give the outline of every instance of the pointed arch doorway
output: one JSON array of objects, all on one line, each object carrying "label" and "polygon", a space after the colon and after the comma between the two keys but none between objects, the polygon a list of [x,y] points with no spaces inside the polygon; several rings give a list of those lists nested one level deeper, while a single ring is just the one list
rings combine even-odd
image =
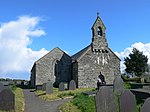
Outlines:
[{"label": "pointed arch doorway", "polygon": [[54,81],[53,85],[54,87],[58,87],[58,86],[61,81],[61,74],[62,70],[61,72],[62,66],[62,62],[61,61],[57,59],[57,60],[54,61],[53,68],[53,75]]}]

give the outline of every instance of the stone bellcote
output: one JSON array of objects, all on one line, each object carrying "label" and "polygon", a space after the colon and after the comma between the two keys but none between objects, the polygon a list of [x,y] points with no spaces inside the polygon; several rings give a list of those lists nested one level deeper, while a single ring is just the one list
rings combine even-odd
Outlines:
[{"label": "stone bellcote", "polygon": [[108,46],[107,40],[105,36],[105,32],[106,28],[101,19],[99,15],[97,15],[97,18],[95,22],[92,27],[92,51],[95,52],[100,52],[102,50],[107,48]]}]

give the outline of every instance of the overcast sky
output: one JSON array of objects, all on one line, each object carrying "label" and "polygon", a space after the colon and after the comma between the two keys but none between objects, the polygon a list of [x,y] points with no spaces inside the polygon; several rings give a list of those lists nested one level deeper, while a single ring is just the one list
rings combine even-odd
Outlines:
[{"label": "overcast sky", "polygon": [[106,27],[106,35],[109,47],[120,57],[121,61],[121,68],[122,72],[125,67],[123,64],[123,59],[131,52],[133,47],[135,47],[141,51],[150,58],[150,0],[2,0],[0,3],[1,7],[0,8],[0,77],[5,78],[9,78],[30,79],[30,71],[33,64],[38,59],[52,49],[56,47],[59,47],[70,55],[74,54],[85,47],[91,43],[92,39],[91,33],[91,28],[97,16],[98,11],[102,20]]}]

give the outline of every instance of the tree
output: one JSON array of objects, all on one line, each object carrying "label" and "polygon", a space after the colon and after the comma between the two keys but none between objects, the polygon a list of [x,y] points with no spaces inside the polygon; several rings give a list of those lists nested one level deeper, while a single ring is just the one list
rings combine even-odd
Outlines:
[{"label": "tree", "polygon": [[143,52],[140,52],[138,49],[134,48],[133,47],[132,53],[129,54],[129,57],[127,57],[123,60],[126,61],[124,63],[126,67],[125,71],[128,73],[133,74],[137,75],[135,76],[140,76],[147,71],[148,71],[148,63],[147,65],[148,60],[147,56],[143,55]]}]

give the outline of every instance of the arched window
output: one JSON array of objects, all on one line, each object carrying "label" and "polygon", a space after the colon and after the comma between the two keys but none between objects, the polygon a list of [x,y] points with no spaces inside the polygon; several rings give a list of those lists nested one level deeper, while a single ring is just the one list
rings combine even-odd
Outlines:
[{"label": "arched window", "polygon": [[97,33],[99,37],[102,36],[102,31],[101,27],[98,27],[97,29]]}]

